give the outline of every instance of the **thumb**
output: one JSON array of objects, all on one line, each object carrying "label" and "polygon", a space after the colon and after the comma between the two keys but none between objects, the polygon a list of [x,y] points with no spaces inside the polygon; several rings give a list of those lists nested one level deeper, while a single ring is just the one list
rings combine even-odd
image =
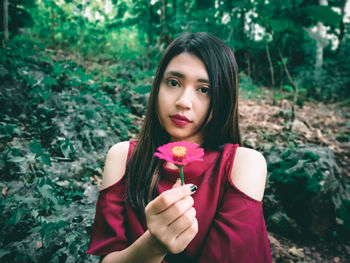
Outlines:
[{"label": "thumb", "polygon": [[180,187],[181,185],[181,179],[179,178],[178,177],[175,183],[172,187],[173,188]]}]

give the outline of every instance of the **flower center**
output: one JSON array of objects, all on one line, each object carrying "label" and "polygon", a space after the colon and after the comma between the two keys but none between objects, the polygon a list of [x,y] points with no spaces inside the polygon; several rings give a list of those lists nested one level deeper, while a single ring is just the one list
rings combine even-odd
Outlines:
[{"label": "flower center", "polygon": [[174,146],[176,147],[172,148],[173,157],[175,161],[181,161],[186,157],[186,153],[187,151],[186,147],[182,146]]}]

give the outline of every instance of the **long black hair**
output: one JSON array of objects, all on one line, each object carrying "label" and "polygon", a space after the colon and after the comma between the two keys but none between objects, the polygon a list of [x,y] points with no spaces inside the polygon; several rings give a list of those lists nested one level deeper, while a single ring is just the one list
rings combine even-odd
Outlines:
[{"label": "long black hair", "polygon": [[159,167],[160,163],[158,158],[153,155],[158,147],[170,141],[170,136],[162,126],[159,119],[157,111],[158,107],[158,96],[160,84],[167,66],[174,57],[184,52],[192,54],[202,60],[206,67],[209,76],[210,92],[210,106],[204,124],[203,148],[214,150],[226,143],[240,143],[240,137],[238,121],[238,67],[233,53],[229,47],[222,41],[218,38],[210,34],[201,32],[202,33],[186,33],[181,35],[170,44],[166,50],[158,66],[150,94],[145,120],[132,155],[126,167],[127,191],[127,198],[130,203],[136,210],[142,214],[146,205],[157,195],[156,186],[160,178]]}]

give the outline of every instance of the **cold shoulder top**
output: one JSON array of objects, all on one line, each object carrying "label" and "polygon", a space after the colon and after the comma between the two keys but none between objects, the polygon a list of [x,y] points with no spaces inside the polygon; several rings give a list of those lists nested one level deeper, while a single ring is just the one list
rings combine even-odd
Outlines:
[{"label": "cold shoulder top", "polygon": [[[237,188],[231,180],[231,173],[233,162],[238,145],[226,144],[218,151],[206,151],[203,162],[196,161],[185,166],[184,171],[185,182],[194,184],[198,186],[197,191],[192,195],[198,223],[198,233],[183,252],[175,255],[169,254],[164,258],[163,263],[182,262],[188,262],[211,263],[215,262],[268,263],[272,261],[261,202],[251,198]],[[87,253],[101,256],[116,251],[123,250],[139,238],[147,229],[144,218],[139,218],[126,199],[126,180],[124,176],[120,181],[100,191],[96,207],[96,212],[89,247]],[[158,184],[158,192],[160,193],[171,188],[179,176],[178,170],[166,168],[164,162],[162,175]],[[136,141],[130,141],[128,157],[130,156]]]}]

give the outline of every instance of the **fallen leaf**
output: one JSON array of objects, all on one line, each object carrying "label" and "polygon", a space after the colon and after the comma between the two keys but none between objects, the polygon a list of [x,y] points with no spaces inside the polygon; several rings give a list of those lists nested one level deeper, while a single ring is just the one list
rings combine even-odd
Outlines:
[{"label": "fallen leaf", "polygon": [[90,180],[99,187],[102,185],[102,179],[97,175],[92,176],[94,177],[90,176]]},{"label": "fallen leaf", "polygon": [[6,187],[2,188],[2,192],[1,190],[2,195],[6,196],[7,195],[8,187]]},{"label": "fallen leaf", "polygon": [[304,258],[305,256],[303,251],[305,250],[303,248],[299,248],[293,247],[289,249],[288,252],[288,253],[292,254],[292,255],[300,258]]},{"label": "fallen leaf", "polygon": [[36,244],[36,249],[38,249],[42,248],[42,244],[43,246],[42,241],[37,241]]},{"label": "fallen leaf", "polygon": [[340,258],[338,257],[334,257],[333,260],[335,263],[339,263],[340,262]]}]

